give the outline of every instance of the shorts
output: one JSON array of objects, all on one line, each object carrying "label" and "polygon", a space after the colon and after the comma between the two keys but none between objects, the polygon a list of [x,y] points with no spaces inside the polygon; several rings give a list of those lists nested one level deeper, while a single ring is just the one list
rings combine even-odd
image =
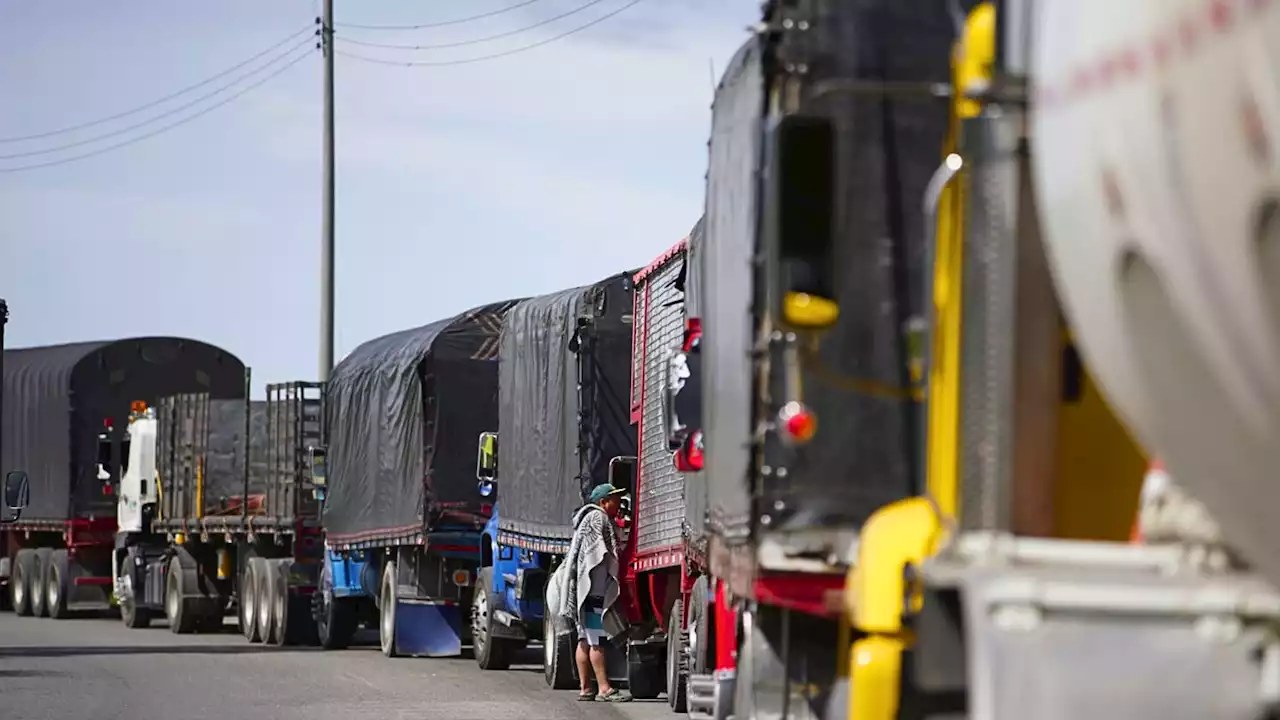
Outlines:
[{"label": "shorts", "polygon": [[580,641],[585,641],[589,646],[598,647],[607,636],[603,628],[603,597],[589,596],[584,606],[582,615],[583,623],[579,630],[578,636]]}]

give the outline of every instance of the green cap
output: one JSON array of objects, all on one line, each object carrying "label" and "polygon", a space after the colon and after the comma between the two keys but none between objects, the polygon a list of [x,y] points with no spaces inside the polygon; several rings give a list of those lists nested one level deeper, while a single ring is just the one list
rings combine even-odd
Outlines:
[{"label": "green cap", "polygon": [[605,498],[610,496],[623,494],[627,491],[621,488],[617,488],[611,484],[606,483],[597,486],[590,492],[590,503],[596,503]]}]

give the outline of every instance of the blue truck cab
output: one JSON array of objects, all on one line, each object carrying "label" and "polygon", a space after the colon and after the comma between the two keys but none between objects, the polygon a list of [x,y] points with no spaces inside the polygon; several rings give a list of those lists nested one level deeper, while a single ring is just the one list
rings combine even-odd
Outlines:
[{"label": "blue truck cab", "polygon": [[[502,529],[500,501],[483,530],[480,565],[472,606],[472,634],[477,662],[484,669],[504,669],[509,666],[513,653],[527,646],[529,640],[542,639],[546,582],[555,564],[568,552],[569,538],[540,537]],[[498,432],[481,433],[477,458],[477,478],[481,494],[491,496],[498,482]]]}]

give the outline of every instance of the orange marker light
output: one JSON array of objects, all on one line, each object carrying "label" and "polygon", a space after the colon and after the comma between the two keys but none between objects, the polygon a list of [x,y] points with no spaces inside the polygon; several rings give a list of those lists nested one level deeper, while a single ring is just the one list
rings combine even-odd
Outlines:
[{"label": "orange marker light", "polygon": [[779,413],[779,425],[783,432],[784,439],[796,444],[803,444],[809,442],[816,434],[818,423],[816,415],[801,403],[797,401],[791,401],[786,404]]},{"label": "orange marker light", "polygon": [[466,587],[470,581],[470,573],[466,570],[455,570],[453,574],[453,581],[456,586],[461,587]]},{"label": "orange marker light", "polygon": [[133,401],[131,404],[131,408],[132,412],[137,413],[144,413],[147,409],[147,404],[143,401]]}]

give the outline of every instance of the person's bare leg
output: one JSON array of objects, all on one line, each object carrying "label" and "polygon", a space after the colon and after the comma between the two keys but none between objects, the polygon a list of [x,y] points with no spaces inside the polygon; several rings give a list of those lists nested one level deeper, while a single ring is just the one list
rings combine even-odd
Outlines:
[{"label": "person's bare leg", "polygon": [[601,646],[597,645],[589,648],[590,663],[594,670],[600,695],[605,695],[612,691],[612,687],[607,676],[606,660],[605,655]]},{"label": "person's bare leg", "polygon": [[581,638],[578,642],[575,654],[575,659],[580,680],[580,689],[582,695],[588,695],[591,691],[592,665],[587,641]]}]

